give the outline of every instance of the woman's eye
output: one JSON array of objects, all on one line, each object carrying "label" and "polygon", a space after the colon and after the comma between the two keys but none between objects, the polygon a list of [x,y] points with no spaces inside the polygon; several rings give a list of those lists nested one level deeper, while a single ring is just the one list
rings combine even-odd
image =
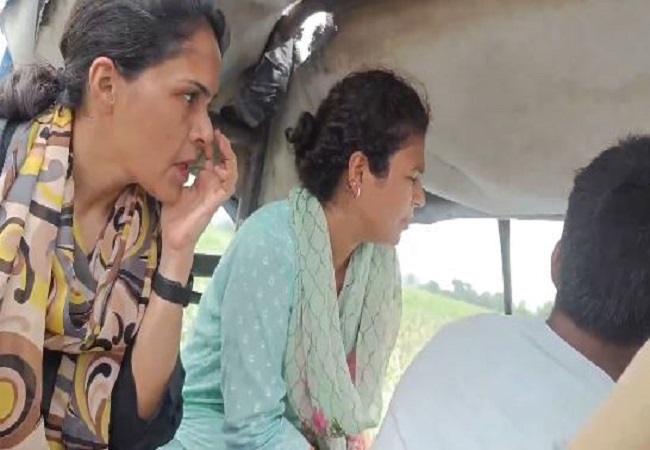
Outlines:
[{"label": "woman's eye", "polygon": [[193,104],[196,100],[198,96],[196,93],[188,93],[184,94],[184,100],[189,104]]}]

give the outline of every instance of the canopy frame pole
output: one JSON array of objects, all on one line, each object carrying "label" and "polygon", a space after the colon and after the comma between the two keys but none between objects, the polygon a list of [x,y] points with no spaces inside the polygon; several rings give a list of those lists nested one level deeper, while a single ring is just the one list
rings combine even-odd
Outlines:
[{"label": "canopy frame pole", "polygon": [[513,315],[513,295],[512,290],[511,267],[511,221],[508,219],[498,220],[500,240],[501,256],[503,283],[504,309],[504,313],[507,315]]},{"label": "canopy frame pole", "polygon": [[255,134],[255,140],[248,148],[249,155],[248,168],[243,182],[236,222],[238,228],[259,206],[260,196],[262,188],[263,178],[268,140],[270,132],[270,121],[267,121],[261,125]]}]

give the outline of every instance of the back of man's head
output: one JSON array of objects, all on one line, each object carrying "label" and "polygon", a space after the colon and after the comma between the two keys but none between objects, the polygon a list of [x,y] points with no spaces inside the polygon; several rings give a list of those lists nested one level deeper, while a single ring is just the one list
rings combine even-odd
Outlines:
[{"label": "back of man's head", "polygon": [[569,200],[561,246],[559,282],[556,308],[568,316],[582,329],[609,343],[621,345],[642,345],[650,336],[650,136],[633,136],[606,150],[577,174]]}]

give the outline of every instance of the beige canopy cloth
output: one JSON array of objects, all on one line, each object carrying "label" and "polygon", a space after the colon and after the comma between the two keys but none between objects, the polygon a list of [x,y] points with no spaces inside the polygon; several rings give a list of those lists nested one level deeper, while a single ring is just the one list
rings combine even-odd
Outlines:
[{"label": "beige canopy cloth", "polygon": [[[295,181],[292,158],[284,141],[283,130],[292,124],[302,109],[314,109],[333,82],[353,69],[380,64],[397,69],[422,82],[428,92],[434,110],[434,123],[427,141],[427,173],[424,180],[428,192],[454,202],[428,211],[432,221],[443,216],[472,215],[477,211],[496,217],[543,217],[563,214],[574,171],[618,138],[630,132],[650,132],[650,61],[646,49],[650,36],[650,11],[645,0],[557,0],[542,2],[531,0],[408,0],[365,0],[321,1],[335,9],[339,31],[329,45],[292,74],[287,98],[281,105],[271,127],[261,193],[265,202],[286,195]],[[245,70],[259,62],[273,28],[287,7],[296,2],[288,0],[215,0],[227,15],[232,27],[232,45],[225,58],[221,104],[233,98],[249,73]],[[35,49],[27,51],[13,38],[16,31],[4,26],[17,65],[41,58],[61,62],[56,46],[65,18],[75,0],[51,0],[53,11],[39,29]],[[30,0],[11,0],[28,6]]]}]

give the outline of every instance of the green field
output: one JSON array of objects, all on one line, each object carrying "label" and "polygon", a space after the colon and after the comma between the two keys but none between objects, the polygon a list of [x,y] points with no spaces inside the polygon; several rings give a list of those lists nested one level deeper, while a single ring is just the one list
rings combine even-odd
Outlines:
[{"label": "green field", "polygon": [[[205,254],[222,255],[226,250],[234,234],[234,229],[224,224],[218,225],[210,222],[197,244],[196,252]],[[182,342],[182,346],[192,325],[198,309],[197,305],[189,305],[185,310],[183,319]],[[194,281],[194,290],[198,292],[203,292],[210,279],[205,279],[199,278]]]},{"label": "green field", "polygon": [[[406,287],[404,291],[402,323],[396,347],[390,361],[384,392],[385,407],[390,398],[399,379],[413,359],[431,337],[442,327],[446,324],[463,317],[488,312],[488,310],[438,294],[434,294],[422,289]],[[198,245],[197,251],[203,253],[222,254],[225,250],[232,237],[232,232],[224,227],[211,224],[202,237]],[[185,339],[194,319],[197,310],[195,306],[189,306],[185,312],[183,333]],[[196,280],[195,287],[200,291],[205,287],[207,280]]]},{"label": "green field", "polygon": [[218,225],[214,223],[210,223],[202,235],[197,244],[196,253],[213,254],[220,255],[224,253],[226,249],[233,237],[234,231],[230,226],[223,224]]}]

